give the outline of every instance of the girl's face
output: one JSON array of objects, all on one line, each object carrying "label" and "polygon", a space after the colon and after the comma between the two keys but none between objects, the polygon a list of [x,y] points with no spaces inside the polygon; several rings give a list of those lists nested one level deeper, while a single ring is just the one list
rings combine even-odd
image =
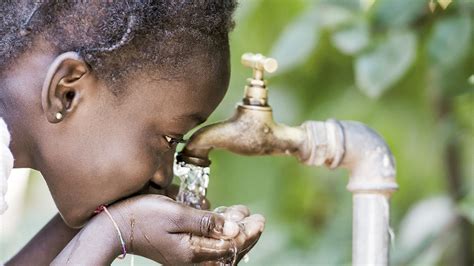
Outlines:
[{"label": "girl's face", "polygon": [[49,125],[41,131],[41,140],[38,146],[39,159],[34,162],[44,176],[59,210],[64,219],[70,226],[77,227],[83,225],[99,205],[111,203],[147,188],[152,183],[156,186],[164,188],[169,185],[173,177],[172,166],[175,150],[175,142],[183,137],[185,133],[205,120],[217,106],[222,99],[228,86],[230,69],[227,55],[221,58],[205,59],[192,59],[188,67],[182,68],[182,79],[170,79],[154,70],[131,72],[125,83],[126,90],[122,95],[114,96],[110,89],[97,79],[85,77],[87,88],[75,94],[77,105],[72,112],[65,115],[61,122]]}]

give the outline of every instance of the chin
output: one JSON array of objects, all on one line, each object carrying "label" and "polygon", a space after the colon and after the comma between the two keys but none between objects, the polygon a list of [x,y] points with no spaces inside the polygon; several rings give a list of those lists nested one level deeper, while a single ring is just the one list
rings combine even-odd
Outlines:
[{"label": "chin", "polygon": [[63,220],[66,224],[68,226],[72,228],[78,229],[83,227],[92,216],[93,212],[94,211],[86,210],[74,209],[71,209],[67,210],[60,210],[59,212]]}]

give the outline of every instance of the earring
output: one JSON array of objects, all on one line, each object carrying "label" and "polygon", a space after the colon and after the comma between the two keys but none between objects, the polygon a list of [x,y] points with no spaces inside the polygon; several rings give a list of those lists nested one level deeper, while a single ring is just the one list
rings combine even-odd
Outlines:
[{"label": "earring", "polygon": [[63,118],[63,114],[61,112],[57,112],[55,115],[55,117],[57,120],[61,120]]}]

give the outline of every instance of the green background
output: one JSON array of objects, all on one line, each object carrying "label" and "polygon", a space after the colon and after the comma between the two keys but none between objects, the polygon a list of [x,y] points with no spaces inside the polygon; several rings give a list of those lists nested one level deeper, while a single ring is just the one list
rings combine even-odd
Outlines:
[{"label": "green background", "polygon": [[[276,0],[243,0],[235,16],[236,26],[231,35],[231,53],[232,73],[230,87],[224,100],[209,120],[208,124],[228,118],[233,114],[235,105],[242,98],[244,86],[252,71],[240,65],[240,56],[246,52],[257,52],[278,59],[280,66],[278,72],[267,76],[269,87],[269,101],[274,110],[275,120],[290,125],[298,125],[307,120],[325,120],[329,118],[360,121],[372,127],[384,137],[396,158],[399,189],[393,196],[391,222],[395,236],[392,240],[391,257],[392,265],[463,265],[472,261],[474,206],[474,130],[474,84],[473,25],[474,3],[469,0],[454,1],[444,8],[445,1],[431,1],[436,7],[433,13],[429,8],[430,0],[336,0],[332,1]],[[277,157],[243,157],[223,151],[213,151],[209,197],[213,206],[244,204],[267,218],[265,233],[250,254],[249,265],[330,265],[351,264],[351,195],[346,189],[348,171],[302,166],[295,158]],[[28,240],[52,215],[55,211],[43,180],[36,176],[31,178],[22,218],[13,237],[2,239],[0,259],[6,259]],[[151,263],[137,258],[136,264]],[[116,263],[128,265],[128,260]]]},{"label": "green background", "polygon": [[[269,101],[274,110],[276,121],[291,125],[298,125],[307,120],[325,120],[329,118],[360,121],[372,127],[384,137],[396,158],[399,189],[393,196],[391,222],[395,236],[391,252],[393,265],[464,265],[466,261],[462,252],[470,249],[470,266],[473,252],[472,224],[474,213],[473,129],[474,81],[468,79],[474,73],[473,28],[474,1],[454,1],[445,9],[438,2],[434,12],[430,12],[428,0],[378,0],[372,5],[367,1],[287,1],[242,1],[236,16],[236,27],[231,35],[232,69],[231,85],[223,102],[214,115],[209,119],[210,123],[228,118],[233,114],[235,105],[242,97],[246,78],[251,77],[251,70],[240,65],[240,56],[246,52],[257,52],[277,59],[280,66],[276,73],[267,76],[269,87]],[[351,260],[351,195],[346,189],[348,171],[303,166],[293,157],[246,157],[215,150],[211,155],[212,163],[209,197],[214,206],[242,203],[250,206],[252,211],[265,215],[267,219],[266,229],[259,243],[250,254],[250,265],[296,264],[331,265],[349,264]],[[466,233],[470,235],[470,247],[460,243],[466,240]]]}]

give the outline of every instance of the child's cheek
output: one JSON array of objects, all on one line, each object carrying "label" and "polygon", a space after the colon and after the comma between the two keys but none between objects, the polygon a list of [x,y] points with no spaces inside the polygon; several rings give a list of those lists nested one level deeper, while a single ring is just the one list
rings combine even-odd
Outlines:
[{"label": "child's cheek", "polygon": [[115,161],[114,166],[110,169],[112,174],[111,177],[117,185],[115,189],[120,193],[119,198],[136,192],[139,190],[152,179],[157,169],[158,163],[157,157],[151,156],[153,155],[143,149],[142,151],[130,152],[122,155]]}]

